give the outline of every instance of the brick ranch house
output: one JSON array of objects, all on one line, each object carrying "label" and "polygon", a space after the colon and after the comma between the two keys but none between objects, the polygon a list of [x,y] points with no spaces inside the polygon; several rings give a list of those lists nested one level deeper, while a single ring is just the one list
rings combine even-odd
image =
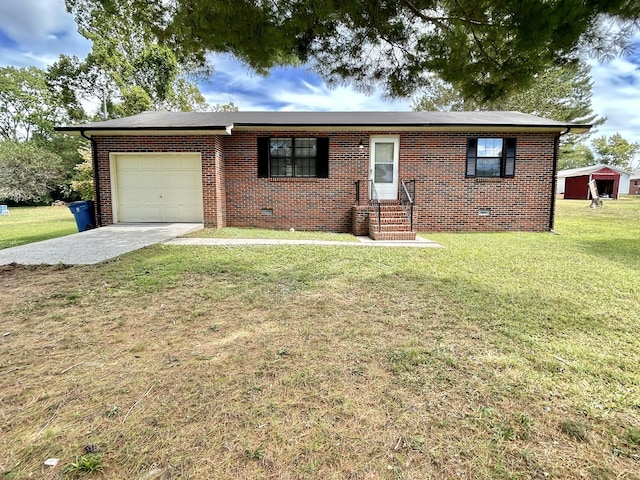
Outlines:
[{"label": "brick ranch house", "polygon": [[547,231],[553,228],[555,180],[559,136],[567,132],[586,132],[591,126],[558,122],[516,112],[235,112],[212,113],[148,112],[130,117],[56,129],[90,139],[93,152],[97,225],[102,226],[120,222],[202,222],[207,227],[249,227],[344,232],[384,239],[415,239],[415,231]]}]

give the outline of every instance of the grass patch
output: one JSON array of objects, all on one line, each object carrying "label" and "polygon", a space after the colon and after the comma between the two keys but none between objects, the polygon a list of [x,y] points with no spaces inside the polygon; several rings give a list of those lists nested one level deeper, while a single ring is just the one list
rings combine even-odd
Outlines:
[{"label": "grass patch", "polygon": [[66,206],[51,206],[47,207],[13,207],[9,208],[10,216],[0,216],[0,249],[12,247],[67,235],[77,232],[77,227],[73,215]]},{"label": "grass patch", "polygon": [[587,424],[583,422],[579,421],[565,420],[560,423],[560,431],[565,434],[570,438],[576,441],[581,442],[589,442],[589,428]]},{"label": "grass patch", "polygon": [[633,447],[640,447],[640,427],[630,427],[627,431],[625,435],[627,442]]},{"label": "grass patch", "polygon": [[561,235],[518,233],[480,234],[427,234],[446,249],[366,248],[299,246],[180,247],[160,244],[100,265],[68,268],[0,266],[0,383],[1,399],[0,472],[8,478],[44,478],[57,474],[41,464],[49,457],[60,458],[63,466],[74,462],[80,445],[100,445],[103,478],[510,478],[638,478],[640,409],[638,313],[640,254],[640,199],[622,199],[591,211],[585,202],[559,202],[556,229]]},{"label": "grass patch", "polygon": [[271,230],[252,228],[227,227],[216,229],[205,229],[186,235],[187,237],[202,238],[263,239],[300,240],[316,240],[346,242],[358,242],[357,238],[350,234],[323,232],[276,230]]},{"label": "grass patch", "polygon": [[102,472],[104,468],[102,455],[97,453],[89,453],[78,457],[74,461],[64,468],[64,472],[71,478],[76,478],[80,476],[85,476],[95,472]]}]

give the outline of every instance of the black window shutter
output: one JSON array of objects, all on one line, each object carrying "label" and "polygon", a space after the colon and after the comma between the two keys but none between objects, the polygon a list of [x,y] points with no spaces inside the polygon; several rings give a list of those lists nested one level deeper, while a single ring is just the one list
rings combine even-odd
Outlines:
[{"label": "black window shutter", "polygon": [[504,177],[514,177],[515,171],[516,147],[516,138],[508,138],[504,141],[506,146],[505,151]]},{"label": "black window shutter", "polygon": [[258,155],[258,164],[257,168],[258,172],[258,178],[269,178],[269,138],[265,137],[260,137],[257,139]]},{"label": "black window shutter", "polygon": [[316,170],[316,174],[318,178],[329,178],[329,137],[321,137],[317,139],[317,149]]},{"label": "black window shutter", "polygon": [[467,146],[466,163],[466,177],[475,177],[476,175],[477,146],[478,140],[477,138],[469,138]]}]

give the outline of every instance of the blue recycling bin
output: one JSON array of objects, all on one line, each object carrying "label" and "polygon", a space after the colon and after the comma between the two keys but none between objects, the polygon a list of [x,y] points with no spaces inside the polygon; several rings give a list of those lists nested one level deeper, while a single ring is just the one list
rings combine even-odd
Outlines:
[{"label": "blue recycling bin", "polygon": [[74,202],[71,202],[68,206],[71,212],[73,213],[78,230],[80,232],[95,228],[94,205],[94,201],[78,201]]}]

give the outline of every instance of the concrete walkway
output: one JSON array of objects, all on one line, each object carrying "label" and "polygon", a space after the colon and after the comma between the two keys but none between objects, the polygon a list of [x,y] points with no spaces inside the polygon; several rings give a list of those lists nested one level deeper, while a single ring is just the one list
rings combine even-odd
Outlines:
[{"label": "concrete walkway", "polygon": [[374,241],[368,237],[357,237],[359,242],[346,242],[310,240],[252,239],[198,238],[176,238],[203,228],[202,224],[190,223],[156,224],[143,223],[139,224],[118,224],[47,240],[0,250],[0,265],[15,263],[25,265],[49,264],[86,265],[99,263],[147,246],[159,243],[188,246],[229,246],[252,245],[331,245],[351,247],[367,246],[382,247],[441,248],[438,244],[420,237],[413,241]]},{"label": "concrete walkway", "polygon": [[330,245],[352,247],[360,247],[364,246],[379,247],[399,247],[422,248],[442,248],[442,246],[436,243],[418,236],[415,241],[375,241],[368,237],[357,237],[358,242],[349,242],[314,240],[296,240],[274,239],[253,239],[209,238],[174,238],[163,243],[173,245],[198,246],[229,246],[252,245]]},{"label": "concrete walkway", "polygon": [[147,246],[166,241],[181,235],[184,235],[203,228],[203,224],[193,223],[152,224],[145,223],[143,224],[117,224],[43,241],[0,250],[0,265],[15,263],[25,265],[47,264],[52,265],[60,264],[75,265],[95,264]]}]

